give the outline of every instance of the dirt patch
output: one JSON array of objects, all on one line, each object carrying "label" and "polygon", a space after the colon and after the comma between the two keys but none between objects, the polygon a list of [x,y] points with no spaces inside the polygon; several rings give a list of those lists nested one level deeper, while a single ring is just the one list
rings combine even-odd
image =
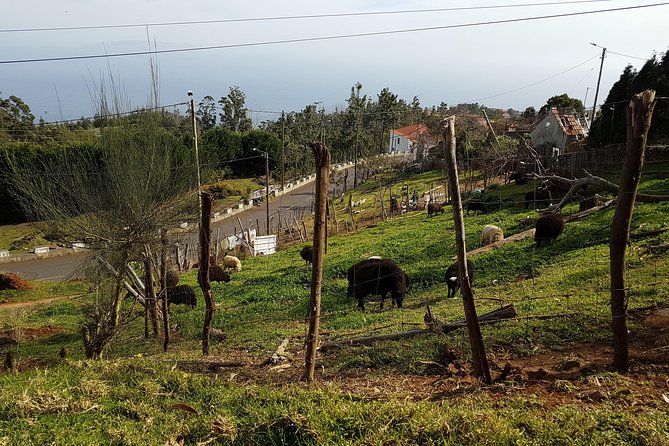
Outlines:
[{"label": "dirt patch", "polygon": [[20,308],[37,305],[42,305],[58,301],[76,298],[82,295],[76,295],[74,296],[63,296],[43,299],[31,301],[11,302],[0,302],[0,310],[7,309],[11,309]]},{"label": "dirt patch", "polygon": [[[612,350],[608,345],[579,344],[564,350],[548,352],[524,358],[512,357],[500,352],[491,357],[491,369],[493,378],[499,377],[507,362],[511,370],[505,381],[487,386],[471,375],[471,365],[464,361],[446,365],[426,364],[426,373],[421,375],[409,375],[371,369],[331,370],[322,365],[316,367],[316,380],[311,386],[323,388],[335,386],[348,394],[354,400],[383,400],[404,398],[416,401],[448,399],[465,397],[476,391],[485,392],[496,402],[509,396],[535,398],[546,408],[568,404],[597,405],[606,402],[654,407],[661,402],[661,393],[669,393],[669,349],[630,347],[631,366],[628,374],[611,373]],[[240,360],[240,355],[230,352],[229,357],[219,357],[202,364],[198,361],[178,364],[179,369],[191,372],[213,374],[219,379],[240,384],[262,384],[279,387],[290,386],[302,382],[304,371],[304,351],[292,352],[291,359],[280,363],[263,365],[246,357],[243,366],[234,366],[234,362]]]},{"label": "dirt patch", "polygon": [[31,290],[32,286],[24,279],[17,274],[7,272],[9,273],[0,273],[0,290],[19,290],[17,291]]},{"label": "dirt patch", "polygon": [[45,326],[47,327],[31,328],[17,328],[2,330],[0,332],[0,338],[11,339],[17,342],[21,342],[38,338],[51,336],[58,333],[62,333],[66,331],[66,328],[55,326]]},{"label": "dirt patch", "polygon": [[643,320],[644,325],[648,326],[648,327],[661,329],[664,328],[669,328],[669,308],[663,308],[654,311]]}]

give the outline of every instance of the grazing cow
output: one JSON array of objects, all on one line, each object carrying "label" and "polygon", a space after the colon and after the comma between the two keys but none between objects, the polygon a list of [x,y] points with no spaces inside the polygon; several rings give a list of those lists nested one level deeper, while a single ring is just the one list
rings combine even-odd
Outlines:
[{"label": "grazing cow", "polygon": [[502,229],[497,226],[493,225],[486,225],[483,229],[480,244],[481,247],[494,243],[498,241],[503,240],[504,237]]},{"label": "grazing cow", "polygon": [[475,216],[479,211],[483,213],[487,213],[488,210],[485,202],[481,200],[470,200],[465,203],[466,211],[466,213],[468,216],[470,211],[474,211]]},{"label": "grazing cow", "polygon": [[535,234],[534,238],[537,246],[538,247],[545,243],[549,243],[556,239],[564,231],[564,218],[560,215],[551,213],[540,216],[537,220],[535,226]]},{"label": "grazing cow", "polygon": [[311,245],[307,245],[302,248],[302,249],[300,253],[300,257],[304,260],[307,265],[313,263],[313,249]]},{"label": "grazing cow", "polygon": [[212,265],[209,269],[209,275],[210,281],[215,282],[223,282],[228,283],[231,279],[230,274],[223,270],[221,266],[216,265]]},{"label": "grazing cow", "polygon": [[401,309],[403,300],[408,284],[408,277],[395,263],[389,260],[381,259],[368,259],[359,262],[349,268],[347,273],[348,281],[348,286],[347,297],[353,296],[358,299],[358,308],[364,311],[364,306],[363,299],[368,295],[380,295],[382,299],[380,307],[383,309],[384,300],[388,293],[391,293],[392,301]]},{"label": "grazing cow", "polygon": [[237,257],[233,256],[227,255],[223,257],[223,267],[226,269],[230,269],[235,271],[236,272],[241,272],[242,268],[240,260]]},{"label": "grazing cow", "polygon": [[191,308],[195,308],[197,303],[196,294],[194,289],[188,285],[179,285],[172,288],[167,288],[168,304],[168,308],[170,304],[178,304],[187,305],[191,307]]},{"label": "grazing cow", "polygon": [[438,203],[429,203],[427,206],[428,217],[431,217],[439,213],[444,213],[444,210],[442,205]]},{"label": "grazing cow", "polygon": [[[449,267],[446,272],[445,277],[448,288],[447,298],[454,298],[457,291],[461,286],[460,277],[459,279],[458,263],[456,262]],[[471,261],[468,258],[467,263],[468,276],[470,284],[473,283],[473,279],[474,267]]]},{"label": "grazing cow", "polygon": [[166,286],[169,288],[176,287],[180,279],[178,272],[174,270],[168,270],[166,273]]}]

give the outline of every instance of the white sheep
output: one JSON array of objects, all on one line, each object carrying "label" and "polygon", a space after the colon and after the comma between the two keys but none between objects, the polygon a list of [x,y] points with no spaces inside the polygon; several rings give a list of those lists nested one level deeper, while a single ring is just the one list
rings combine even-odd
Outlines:
[{"label": "white sheep", "polygon": [[483,229],[481,237],[480,246],[482,247],[494,243],[498,241],[503,240],[504,237],[502,229],[497,226],[493,225],[486,225]]},{"label": "white sheep", "polygon": [[226,255],[223,259],[223,267],[227,269],[228,268],[233,270],[237,272],[241,272],[242,268],[240,260],[236,257],[234,256]]}]

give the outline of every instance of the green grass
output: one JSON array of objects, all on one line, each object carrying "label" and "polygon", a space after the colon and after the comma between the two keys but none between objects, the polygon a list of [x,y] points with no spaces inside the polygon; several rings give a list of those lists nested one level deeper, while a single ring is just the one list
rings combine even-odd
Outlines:
[{"label": "green grass", "polygon": [[72,296],[84,294],[88,291],[89,287],[87,283],[77,280],[70,280],[62,282],[42,281],[34,281],[30,282],[32,289],[23,291],[11,290],[0,290],[0,303],[24,302],[40,300],[65,296]]},{"label": "green grass", "polygon": [[[277,380],[283,384],[263,384],[281,373],[257,367],[258,377],[236,378],[234,368],[205,376],[175,367],[178,360],[199,360],[204,304],[200,294],[195,311],[174,305],[171,320],[177,330],[167,355],[156,341],[143,339],[143,319],[136,319],[107,350],[104,361],[84,362],[79,333],[87,298],[66,299],[49,305],[0,310],[5,328],[59,326],[65,330],[46,337],[23,340],[15,350],[21,363],[47,369],[0,374],[0,444],[164,444],[170,437],[183,436],[186,444],[354,444],[607,445],[612,444],[669,445],[669,405],[663,402],[657,383],[665,380],[666,370],[660,365],[656,373],[627,377],[602,371],[596,376],[608,398],[595,404],[583,396],[594,389],[587,379],[554,382],[548,395],[521,382],[501,384],[486,388],[450,377],[444,388],[425,364],[432,362],[445,363],[444,344],[470,358],[466,330],[457,330],[444,337],[427,336],[357,348],[347,347],[319,356],[319,383],[307,387],[295,379]],[[497,361],[567,351],[577,345],[607,345],[610,341],[608,238],[614,209],[609,209],[568,225],[555,243],[539,249],[528,239],[474,258],[474,290],[478,314],[498,308],[501,303],[513,303],[521,316],[558,315],[548,319],[519,319],[481,327],[488,352]],[[405,214],[349,235],[331,235],[324,263],[321,330],[323,343],[354,337],[397,332],[422,326],[426,304],[444,323],[464,318],[461,298],[446,300],[445,271],[455,253],[453,221],[447,213],[429,219],[424,211]],[[306,327],[304,319],[309,298],[310,270],[298,256],[302,245],[292,245],[271,256],[244,260],[242,273],[233,273],[230,284],[213,283],[213,293],[218,306],[213,325],[226,333],[225,342],[212,344],[212,359],[238,359],[259,362],[268,357],[285,337],[290,339],[288,350],[296,359],[292,366],[299,369]],[[388,306],[381,311],[375,298],[368,298],[364,314],[346,295],[346,271],[350,265],[373,254],[395,260],[412,279],[402,311]],[[668,233],[633,243],[628,251],[626,279],[630,290],[630,309],[668,300],[669,292],[669,257],[640,255],[649,246],[669,242]],[[468,249],[476,248],[483,225],[493,223],[503,228],[507,236],[521,231],[516,222],[535,212],[513,207],[495,213],[466,217]],[[666,225],[669,203],[636,205],[631,231],[644,231]],[[631,345],[651,349],[668,345],[667,330],[649,329],[638,319],[630,319]],[[37,282],[35,292],[0,294],[0,299],[17,301],[86,291],[83,284],[49,285]],[[397,190],[402,183],[421,191],[440,181],[441,174],[435,171],[398,179]],[[652,170],[644,173],[642,189],[658,193],[669,191],[669,180]],[[370,212],[376,185],[371,182],[353,193],[353,200],[368,198],[360,218]],[[521,198],[527,186],[505,185],[494,191],[501,197]],[[413,392],[402,383],[429,379],[428,395]],[[183,275],[180,282],[196,286],[196,272]],[[170,406],[184,402],[197,411],[195,415]],[[68,364],[57,357],[61,345],[68,349]],[[571,203],[564,212],[575,212],[578,206]],[[646,385],[649,396],[635,394]],[[664,170],[663,163],[653,163],[653,169]],[[337,206],[342,216],[347,200]]]},{"label": "green grass", "polygon": [[[361,398],[335,385],[303,387],[296,385],[276,389],[255,385],[241,386],[219,379],[172,370],[170,365],[147,359],[136,358],[131,360],[61,365],[42,372],[0,375],[0,440],[7,444],[82,444],[165,444],[167,439],[182,436],[187,445],[210,441],[216,444],[254,445],[288,444],[301,445],[333,444],[406,445],[420,444],[535,445],[608,445],[613,444],[666,445],[669,422],[666,410],[652,409],[645,412],[625,410],[622,396],[584,410],[583,404],[566,404],[554,409],[548,408],[537,397],[508,395],[501,399],[471,386],[466,393],[449,397],[435,395],[433,400],[416,401],[388,396]],[[173,407],[184,403],[197,414]]]},{"label": "green grass", "polygon": [[4,225],[0,226],[0,250],[7,250],[14,253],[21,252],[27,252],[36,246],[46,245],[50,244],[44,237],[40,230],[33,225],[28,223],[14,225]]}]

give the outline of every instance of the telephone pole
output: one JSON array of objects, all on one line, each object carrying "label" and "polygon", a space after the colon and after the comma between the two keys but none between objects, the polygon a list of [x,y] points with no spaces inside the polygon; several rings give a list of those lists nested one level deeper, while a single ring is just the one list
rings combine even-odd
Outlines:
[{"label": "telephone pole", "polygon": [[590,44],[596,47],[602,48],[602,51],[600,67],[597,84],[596,88],[594,101],[592,114],[590,122],[590,127],[591,129],[595,118],[596,108],[601,79],[604,61],[607,49],[598,45],[594,43]]}]

